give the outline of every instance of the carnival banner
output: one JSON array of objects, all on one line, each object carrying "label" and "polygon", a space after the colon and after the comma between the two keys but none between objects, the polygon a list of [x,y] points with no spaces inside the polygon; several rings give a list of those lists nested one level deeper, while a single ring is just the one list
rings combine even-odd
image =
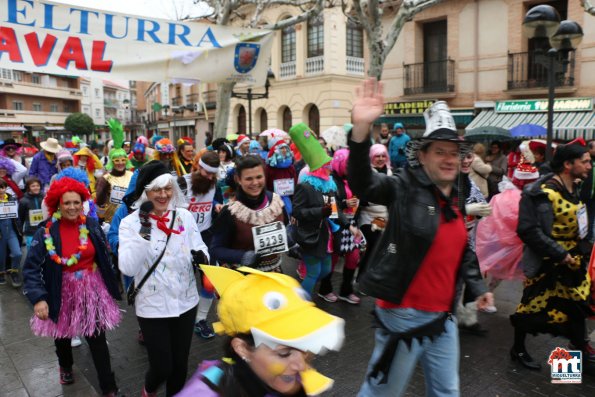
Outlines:
[{"label": "carnival banner", "polygon": [[192,80],[207,82],[235,82],[258,86],[264,85],[268,69],[273,36],[271,31],[256,29],[239,28],[192,22],[171,21],[123,14],[37,0],[0,0],[0,67],[42,73],[147,81]]}]

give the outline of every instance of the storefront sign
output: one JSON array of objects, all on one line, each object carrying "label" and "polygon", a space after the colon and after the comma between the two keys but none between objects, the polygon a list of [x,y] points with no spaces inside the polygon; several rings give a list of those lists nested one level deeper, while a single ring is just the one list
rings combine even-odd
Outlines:
[{"label": "storefront sign", "polygon": [[[548,99],[538,99],[536,100],[517,100],[497,101],[495,109],[496,113],[522,113],[543,112],[547,112],[548,108]],[[571,98],[555,99],[554,104],[554,112],[583,111],[593,111],[593,98],[587,97],[581,98]]]},{"label": "storefront sign", "polygon": [[396,102],[386,103],[384,106],[384,115],[394,115],[417,114],[421,114],[435,102],[435,100],[422,100],[418,101]]},{"label": "storefront sign", "polygon": [[233,82],[261,86],[265,83],[273,40],[271,30],[251,29],[192,22],[175,21],[121,14],[108,11],[42,1],[22,0],[5,0],[0,3],[2,22],[0,29],[0,67],[49,74],[60,74],[72,76],[93,76],[105,79],[116,78],[158,82],[173,80],[212,82]]}]

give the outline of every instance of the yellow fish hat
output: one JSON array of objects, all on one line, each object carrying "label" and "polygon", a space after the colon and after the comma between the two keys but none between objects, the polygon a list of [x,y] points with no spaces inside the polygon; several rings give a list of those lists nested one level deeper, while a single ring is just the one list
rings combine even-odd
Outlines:
[{"label": "yellow fish hat", "polygon": [[[281,345],[316,354],[322,354],[329,350],[339,351],[344,339],[344,320],[320,310],[310,301],[306,299],[307,294],[294,278],[280,273],[267,273],[246,267],[240,267],[237,271],[222,267],[201,265],[202,269],[220,296],[217,309],[220,322],[214,324],[214,328],[217,333],[231,336],[250,333],[257,347],[263,343],[272,349]],[[333,381],[310,368],[301,373],[303,386],[308,395],[319,394],[331,387]]]}]

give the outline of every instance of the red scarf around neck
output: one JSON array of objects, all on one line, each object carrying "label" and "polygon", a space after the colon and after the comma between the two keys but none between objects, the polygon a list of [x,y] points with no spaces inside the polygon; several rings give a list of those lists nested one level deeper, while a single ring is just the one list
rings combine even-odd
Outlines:
[{"label": "red scarf around neck", "polygon": [[180,231],[178,231],[168,228],[167,225],[171,219],[167,218],[169,211],[167,211],[162,217],[158,216],[154,214],[149,214],[149,217],[157,221],[157,227],[162,231],[168,236],[173,233],[176,234],[180,234]]}]

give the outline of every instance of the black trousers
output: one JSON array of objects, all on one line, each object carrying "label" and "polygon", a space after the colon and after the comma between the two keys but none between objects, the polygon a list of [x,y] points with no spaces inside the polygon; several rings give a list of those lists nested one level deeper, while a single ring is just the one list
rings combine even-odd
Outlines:
[{"label": "black trousers", "polygon": [[[85,337],[90,349],[95,368],[97,373],[101,390],[104,395],[118,390],[115,379],[114,373],[112,371],[109,350],[107,345],[105,332],[103,331],[90,337]],[[72,371],[73,361],[71,342],[70,338],[54,339],[59,363],[60,367],[64,368]]]},{"label": "black trousers", "polygon": [[149,358],[149,369],[145,376],[145,390],[150,393],[156,392],[162,382],[166,382],[166,396],[172,396],[180,391],[185,383],[188,366],[188,359],[192,338],[197,306],[177,317],[163,318],[147,318],[137,317],[143,335]]}]

